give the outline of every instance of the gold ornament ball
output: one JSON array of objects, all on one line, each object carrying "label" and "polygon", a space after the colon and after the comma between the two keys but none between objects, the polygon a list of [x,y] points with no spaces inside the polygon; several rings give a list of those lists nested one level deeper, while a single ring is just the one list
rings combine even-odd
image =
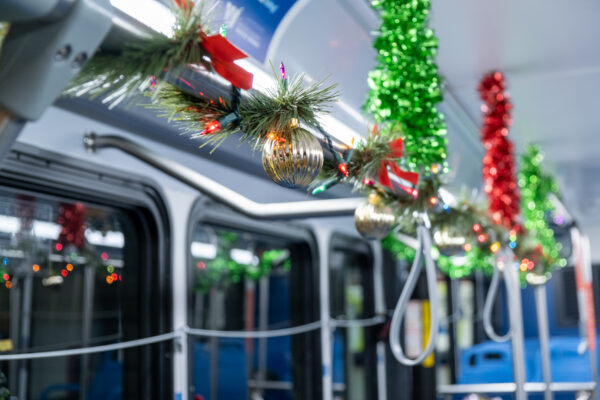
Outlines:
[{"label": "gold ornament ball", "polygon": [[370,201],[359,206],[355,211],[354,218],[357,231],[364,237],[369,240],[373,240],[382,239],[390,233],[395,224],[396,218],[390,208],[378,202]]},{"label": "gold ornament ball", "polygon": [[276,183],[284,187],[289,188],[306,187],[316,178],[322,169],[324,157],[322,148],[320,142],[309,132],[301,128],[289,129],[283,132],[272,132],[268,133],[263,146],[262,155],[262,161],[264,169],[268,176]]}]

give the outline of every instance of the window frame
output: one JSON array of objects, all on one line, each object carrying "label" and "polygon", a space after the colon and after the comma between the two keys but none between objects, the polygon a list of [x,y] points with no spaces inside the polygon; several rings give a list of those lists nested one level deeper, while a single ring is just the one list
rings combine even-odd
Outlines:
[{"label": "window frame", "polygon": [[[152,273],[138,275],[141,311],[137,326],[139,338],[169,332],[172,328],[171,226],[170,217],[163,192],[158,184],[145,177],[129,173],[124,177],[123,171],[20,143],[15,143],[10,152],[6,155],[0,168],[0,186],[3,190],[39,196],[52,200],[82,201],[122,210],[142,225],[138,230],[140,243],[150,243],[143,247],[145,260],[151,261]],[[135,350],[136,368],[141,371],[137,376],[137,383],[124,388],[123,397],[160,398],[169,399],[173,397],[172,367],[173,343],[162,342],[149,347],[142,347]],[[153,375],[163,378],[151,380],[145,378]]]},{"label": "window frame", "polygon": [[[298,320],[291,319],[291,326],[303,324],[320,320],[319,263],[317,241],[310,227],[301,223],[274,221],[259,221],[242,215],[220,204],[214,202],[206,197],[200,196],[194,203],[189,216],[186,243],[186,286],[187,321],[193,321],[193,300],[191,295],[194,287],[193,265],[190,247],[194,237],[196,227],[200,224],[212,224],[222,227],[252,233],[284,238],[286,240],[304,242],[310,251],[309,257],[302,262],[311,268],[293,269],[289,279],[300,278],[301,284],[290,285],[292,289],[299,290],[291,293],[291,309],[304,311]],[[292,365],[294,379],[304,383],[300,388],[294,388],[297,399],[312,398],[319,398],[322,394],[321,353],[320,330],[315,330],[310,334],[296,335],[292,336],[292,356],[295,361]],[[189,383],[188,393],[190,398],[194,398],[194,390],[193,383],[191,378],[194,366],[193,351],[193,342],[196,338],[188,336],[188,375]],[[305,307],[304,299],[312,299],[312,307]],[[295,346],[298,340],[302,341],[300,346]],[[313,351],[300,351],[304,348]]]}]

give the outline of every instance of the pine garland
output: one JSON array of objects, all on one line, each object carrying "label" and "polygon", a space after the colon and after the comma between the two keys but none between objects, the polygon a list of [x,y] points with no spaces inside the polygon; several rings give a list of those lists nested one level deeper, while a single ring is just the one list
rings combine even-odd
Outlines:
[{"label": "pine garland", "polygon": [[[329,112],[329,103],[337,101],[336,85],[325,86],[323,81],[305,85],[302,75],[300,75],[293,78],[289,84],[283,80],[275,79],[278,83],[276,89],[263,92],[251,90],[248,97],[242,98],[238,110],[232,105],[232,100],[220,98],[214,100],[189,94],[175,86],[166,83],[157,93],[147,92],[154,100],[148,107],[158,110],[159,114],[179,123],[184,133],[190,134],[192,138],[202,138],[204,142],[203,146],[209,144],[215,148],[231,135],[239,133],[241,141],[253,140],[258,147],[270,131],[284,131],[290,128],[290,123],[295,120],[315,130],[319,125],[317,117]],[[233,113],[237,113],[234,122],[227,124],[220,124],[220,128],[213,133],[206,133],[207,125]]]},{"label": "pine garland", "polygon": [[144,91],[154,83],[157,77],[163,76],[167,70],[177,67],[192,64],[203,65],[208,71],[213,71],[212,65],[205,59],[209,54],[202,45],[203,35],[199,34],[199,27],[206,27],[201,7],[197,6],[191,11],[179,9],[176,14],[176,22],[173,28],[173,37],[170,38],[153,31],[149,36],[137,42],[127,43],[121,52],[115,52],[101,49],[83,69],[63,93],[68,96],[77,96],[89,95],[93,97],[105,95],[104,101],[113,107],[123,101]]},{"label": "pine garland", "polygon": [[438,41],[433,31],[428,28],[428,18],[431,4],[429,0],[374,0],[372,4],[377,9],[381,10],[381,26],[374,46],[378,53],[378,65],[369,75],[370,90],[365,109],[372,114],[379,123],[400,124],[400,128],[389,131],[386,136],[393,137],[400,132],[405,141],[405,156],[408,168],[427,174],[433,166],[438,164],[446,168],[447,147],[446,130],[443,116],[438,111],[436,107],[442,100],[441,79],[438,75],[435,60],[437,52]]}]

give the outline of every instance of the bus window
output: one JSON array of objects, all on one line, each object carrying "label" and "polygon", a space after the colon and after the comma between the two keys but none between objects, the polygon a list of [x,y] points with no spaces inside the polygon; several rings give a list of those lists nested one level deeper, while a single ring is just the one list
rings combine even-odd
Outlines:
[{"label": "bus window", "polygon": [[[140,275],[152,273],[151,262],[145,258],[138,227],[142,222],[133,218],[132,213],[117,208],[46,197],[13,193],[7,190],[0,193],[0,339],[0,353],[26,353],[72,349],[114,343],[143,337],[141,309]],[[149,364],[140,367],[142,350],[132,349],[82,355],[34,359],[25,361],[5,361],[0,363],[0,368],[7,377],[11,395],[23,399],[116,399],[129,398],[143,392],[138,385],[141,380],[140,371],[150,368]]]},{"label": "bus window", "polygon": [[[370,318],[375,316],[374,296],[373,263],[369,246],[366,242],[355,239],[348,239],[341,235],[334,235],[331,241],[330,264],[330,306],[332,319],[353,320]],[[377,398],[376,356],[374,331],[372,327],[351,326],[335,329],[333,339],[333,381],[334,399],[356,400]]]},{"label": "bus window", "polygon": [[[311,250],[306,243],[277,235],[254,232],[229,227],[202,223],[194,228],[190,245],[191,263],[191,306],[190,325],[194,328],[241,331],[268,330],[287,328],[317,320],[318,298],[311,296],[303,297],[302,290],[304,282],[317,287],[312,278]],[[318,390],[313,366],[317,359],[313,354],[318,346],[313,339],[319,334],[315,331],[298,335],[256,339],[194,337],[190,340],[192,397],[204,399],[262,399],[281,400],[309,398]]]}]

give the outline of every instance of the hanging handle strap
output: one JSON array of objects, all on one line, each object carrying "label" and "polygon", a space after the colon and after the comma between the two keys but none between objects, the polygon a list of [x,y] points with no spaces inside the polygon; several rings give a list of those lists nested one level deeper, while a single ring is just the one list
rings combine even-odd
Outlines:
[{"label": "hanging handle strap", "polygon": [[[435,264],[431,254],[431,248],[432,244],[429,230],[423,225],[417,226],[418,246],[412,267],[393,314],[390,329],[390,347],[395,358],[402,364],[408,366],[414,366],[420,364],[433,353],[437,339],[439,328],[438,307],[439,307],[437,287],[437,281]],[[430,329],[428,342],[422,353],[413,359],[407,357],[404,353],[400,339],[400,331],[410,298],[412,296],[418,280],[423,254],[425,258],[425,266],[430,306]]]},{"label": "hanging handle strap", "polygon": [[486,333],[490,339],[496,342],[503,342],[508,341],[511,337],[513,331],[509,328],[507,333],[501,336],[495,332],[492,322],[492,314],[494,302],[497,296],[497,294],[501,277],[501,274],[496,261],[496,265],[494,265],[492,278],[485,301],[483,311],[483,326]]}]

